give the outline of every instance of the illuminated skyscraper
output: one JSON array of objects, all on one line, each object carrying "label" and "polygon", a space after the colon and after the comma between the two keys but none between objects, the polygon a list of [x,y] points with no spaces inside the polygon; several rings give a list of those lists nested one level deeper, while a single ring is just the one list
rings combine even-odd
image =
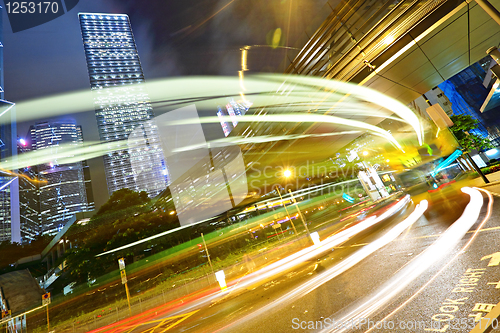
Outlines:
[{"label": "illuminated skyscraper", "polygon": [[[20,217],[21,243],[28,243],[35,239],[42,231],[40,221],[39,187],[40,182],[38,181],[37,166],[27,166],[18,170],[19,180],[19,201]],[[23,138],[19,138],[18,143],[18,154],[21,155],[25,153],[29,153],[31,149],[29,142],[30,141]]]},{"label": "illuminated skyscraper", "polygon": [[149,97],[144,88],[144,77],[128,15],[117,14],[79,13],[79,17],[91,87],[94,94],[94,104],[101,143],[128,140],[128,148],[111,152],[104,156],[105,171],[109,194],[119,189],[126,188],[138,191],[145,191],[152,197],[166,188],[167,173],[155,122],[149,122],[154,116]]},{"label": "illuminated skyscraper", "polygon": [[[15,173],[6,172],[2,170],[0,173],[0,241],[21,242],[19,206],[19,181],[18,177],[13,176]],[[4,100],[3,50],[3,32],[2,15],[0,15],[0,161],[3,161],[15,159],[17,155],[17,130],[15,108],[15,104]],[[0,5],[0,14],[3,9]]]},{"label": "illuminated skyscraper", "polygon": [[[56,234],[76,212],[94,210],[94,205],[92,193],[88,185],[85,171],[87,167],[85,162],[78,162],[66,164],[59,163],[57,157],[49,163],[37,165],[38,176],[40,180],[39,195],[41,230],[41,234]],[[30,127],[31,145],[32,150],[46,150],[48,154],[56,156],[60,145],[80,146],[83,142],[81,127],[70,121],[62,121],[60,122],[42,122]]]}]

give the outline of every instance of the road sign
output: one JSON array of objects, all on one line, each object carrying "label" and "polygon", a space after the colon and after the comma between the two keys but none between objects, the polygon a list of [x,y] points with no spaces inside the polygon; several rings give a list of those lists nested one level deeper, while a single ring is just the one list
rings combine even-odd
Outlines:
[{"label": "road sign", "polygon": [[124,258],[120,258],[119,260],[118,258],[119,268],[120,270],[124,270],[125,268],[125,263]]},{"label": "road sign", "polygon": [[498,266],[500,263],[500,252],[497,252],[483,257],[482,256],[481,261],[486,259],[490,259],[488,266]]},{"label": "road sign", "polygon": [[42,297],[42,305],[47,305],[51,303],[51,296],[50,291],[49,293],[43,294]]},{"label": "road sign", "polygon": [[122,284],[126,284],[127,282],[126,271],[124,270],[122,270],[120,271]]},{"label": "road sign", "polygon": [[353,198],[347,194],[345,193],[343,193],[342,198],[351,203],[354,203],[354,198]]},{"label": "road sign", "polygon": [[2,310],[2,319],[5,318],[10,318],[11,314],[11,310]]}]

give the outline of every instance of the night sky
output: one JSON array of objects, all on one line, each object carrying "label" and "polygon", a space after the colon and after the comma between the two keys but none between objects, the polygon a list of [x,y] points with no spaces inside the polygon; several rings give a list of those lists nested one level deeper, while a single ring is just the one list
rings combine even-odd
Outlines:
[{"label": "night sky", "polygon": [[[3,13],[3,26],[5,98],[13,102],[76,90],[90,89],[77,13],[82,12],[124,13],[130,16],[133,29],[146,80],[184,75],[236,75],[240,68],[241,46],[250,45],[248,67],[253,72],[283,72],[286,58],[293,59],[298,50],[268,47],[277,28],[282,30],[279,46],[286,45],[301,48],[307,39],[305,31],[315,25],[325,12],[321,10],[326,0],[309,0],[305,1],[291,0],[140,0],[81,0],[79,4],[67,14],[40,26],[13,34],[9,24],[7,13]],[[107,200],[102,158],[89,160],[97,208]],[[85,141],[99,141],[97,126],[93,110],[68,116],[82,126]],[[41,114],[39,119],[18,124],[18,136],[25,136],[30,125],[47,119]]]}]

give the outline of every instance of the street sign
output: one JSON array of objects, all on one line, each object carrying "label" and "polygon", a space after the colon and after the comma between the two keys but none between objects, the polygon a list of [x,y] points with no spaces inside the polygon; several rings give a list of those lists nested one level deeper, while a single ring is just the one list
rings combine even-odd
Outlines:
[{"label": "street sign", "polygon": [[122,284],[126,284],[127,282],[126,271],[124,270],[122,270],[120,271]]},{"label": "street sign", "polygon": [[10,318],[11,314],[11,310],[2,310],[2,319],[5,318]]},{"label": "street sign", "polygon": [[120,270],[124,270],[125,268],[125,263],[124,258],[120,258],[119,260],[118,258],[119,268]]},{"label": "street sign", "polygon": [[51,303],[51,296],[50,291],[49,293],[43,294],[42,297],[42,305],[47,305]]},{"label": "street sign", "polygon": [[351,203],[355,202],[354,201],[354,198],[353,198],[347,194],[345,193],[343,193],[342,198]]}]

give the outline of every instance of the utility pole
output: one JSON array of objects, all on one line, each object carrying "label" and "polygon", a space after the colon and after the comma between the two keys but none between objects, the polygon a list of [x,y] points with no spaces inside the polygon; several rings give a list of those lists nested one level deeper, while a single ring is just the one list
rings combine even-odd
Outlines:
[{"label": "utility pole", "polygon": [[213,274],[215,274],[211,261],[208,251],[204,237],[203,233],[201,233],[202,240],[204,245],[205,253],[206,251],[208,261],[211,268]]},{"label": "utility pole", "polygon": [[125,263],[124,258],[119,258],[121,259],[118,259],[122,284],[124,284],[127,298],[129,310],[130,317],[131,316],[131,312],[130,295],[127,283],[127,280],[125,268]]},{"label": "utility pole", "polygon": [[483,180],[486,184],[490,183],[490,182],[486,177],[479,167],[477,165],[475,162],[467,152],[464,154],[466,158],[475,170]]},{"label": "utility pole", "polygon": [[295,206],[297,210],[305,228],[309,237],[311,237],[311,235],[308,228],[304,217],[301,212],[297,202],[292,193],[291,189],[288,189],[289,192],[293,202],[295,203]]},{"label": "utility pole", "polygon": [[288,218],[293,228],[295,234],[298,235],[297,231],[287,209],[286,204],[284,202],[280,192],[278,186],[276,186],[276,189],[282,202],[286,212]]}]

